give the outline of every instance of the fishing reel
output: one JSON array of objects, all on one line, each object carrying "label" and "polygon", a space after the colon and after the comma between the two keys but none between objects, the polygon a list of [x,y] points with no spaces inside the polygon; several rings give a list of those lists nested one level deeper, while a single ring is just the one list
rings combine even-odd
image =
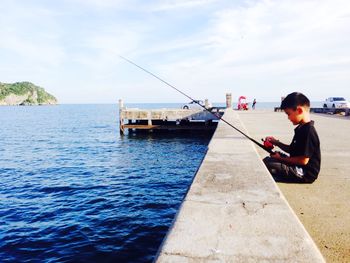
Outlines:
[{"label": "fishing reel", "polygon": [[274,145],[269,141],[262,138],[263,139],[261,139],[265,148],[271,150],[274,148]]}]

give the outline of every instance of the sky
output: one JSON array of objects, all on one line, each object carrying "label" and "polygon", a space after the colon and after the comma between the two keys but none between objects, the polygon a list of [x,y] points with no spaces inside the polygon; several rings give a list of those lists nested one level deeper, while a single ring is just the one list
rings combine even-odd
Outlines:
[{"label": "sky", "polygon": [[260,1],[208,0],[67,0],[47,1],[43,0],[0,0],[0,82],[9,83],[21,81],[29,81],[44,88],[59,99],[59,103],[117,103],[120,98],[126,103],[185,102],[189,100],[136,67],[120,59],[120,54],[147,69],[195,99],[208,99],[213,102],[224,102],[226,93],[232,93],[233,100],[244,94],[251,102],[255,97],[258,101],[280,101],[280,97],[295,91],[303,92],[312,101],[321,101],[330,96],[343,96],[350,100],[350,1],[346,0],[265,0]]}]

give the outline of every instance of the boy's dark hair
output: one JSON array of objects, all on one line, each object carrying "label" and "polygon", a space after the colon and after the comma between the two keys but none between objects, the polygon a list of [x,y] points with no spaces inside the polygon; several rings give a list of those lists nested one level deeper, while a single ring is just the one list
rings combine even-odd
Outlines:
[{"label": "boy's dark hair", "polygon": [[295,109],[299,106],[305,106],[309,108],[310,106],[310,102],[308,98],[303,94],[298,92],[294,92],[286,96],[281,103],[281,107],[279,107],[283,110],[288,108],[290,109],[297,110]]}]

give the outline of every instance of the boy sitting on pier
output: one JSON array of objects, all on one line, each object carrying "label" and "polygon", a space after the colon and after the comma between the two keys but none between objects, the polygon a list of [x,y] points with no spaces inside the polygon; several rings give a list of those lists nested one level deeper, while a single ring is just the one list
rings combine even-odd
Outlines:
[{"label": "boy sitting on pier", "polygon": [[284,144],[272,136],[266,137],[266,140],[277,146],[285,152],[289,153],[289,156],[277,152],[268,157],[263,160],[274,179],[278,182],[303,183],[311,183],[316,180],[319,172],[321,159],[319,138],[314,126],[314,122],[310,118],[310,101],[306,96],[297,92],[295,92],[288,95],[281,103],[281,109],[288,115],[288,119],[295,125],[299,125],[294,130],[295,134],[290,145]]}]

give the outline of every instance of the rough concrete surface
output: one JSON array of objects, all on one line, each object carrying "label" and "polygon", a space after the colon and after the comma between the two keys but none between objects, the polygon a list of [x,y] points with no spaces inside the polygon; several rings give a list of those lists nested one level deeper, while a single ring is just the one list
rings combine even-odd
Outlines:
[{"label": "rough concrete surface", "polygon": [[[320,138],[322,159],[319,177],[313,184],[304,185],[296,184],[287,184],[279,183],[278,185],[281,190],[299,218],[320,249],[327,262],[350,262],[350,166],[349,162],[350,156],[350,117],[331,116],[323,114],[312,114],[311,117],[315,122],[315,126],[318,132]],[[295,127],[291,124],[284,113],[277,113],[270,111],[260,111],[239,112],[239,116],[251,136],[258,139],[269,135],[274,136],[284,142],[289,144],[293,136]],[[262,158],[267,154],[259,149],[258,151]]]},{"label": "rough concrete surface", "polygon": [[[156,262],[325,262],[315,244],[286,201],[265,167],[251,142],[221,121],[209,145],[209,149],[182,204],[173,224],[159,251]],[[236,112],[227,109],[224,118],[239,128],[244,129]]]}]

